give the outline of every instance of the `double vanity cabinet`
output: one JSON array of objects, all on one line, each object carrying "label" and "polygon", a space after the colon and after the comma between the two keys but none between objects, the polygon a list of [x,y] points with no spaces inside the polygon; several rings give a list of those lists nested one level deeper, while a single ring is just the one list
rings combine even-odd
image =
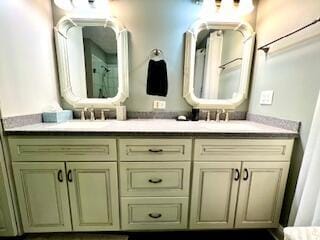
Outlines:
[{"label": "double vanity cabinet", "polygon": [[97,231],[130,230],[204,229],[261,228],[270,228],[277,227],[289,168],[293,139],[213,139],[208,137],[184,136],[164,136],[160,137],[146,136],[129,137],[83,136],[9,136],[8,140],[10,148],[15,181],[24,232]]}]

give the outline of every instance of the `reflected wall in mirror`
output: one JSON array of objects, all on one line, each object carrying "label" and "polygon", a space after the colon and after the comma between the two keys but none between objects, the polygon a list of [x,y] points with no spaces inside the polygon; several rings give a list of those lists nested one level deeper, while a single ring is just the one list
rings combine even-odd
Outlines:
[{"label": "reflected wall in mirror", "polygon": [[198,19],[186,33],[185,52],[184,81],[183,95],[187,101],[192,107],[202,109],[235,109],[247,99],[255,37],[255,34],[249,24],[244,22],[230,21],[212,20]]},{"label": "reflected wall in mirror", "polygon": [[87,98],[112,98],[116,96],[118,91],[118,73],[117,50],[117,41],[115,33],[113,29],[109,27],[97,26],[85,26],[83,27],[75,27],[70,29],[67,34],[68,40],[68,55],[70,59],[70,79],[73,92],[77,95]]},{"label": "reflected wall in mirror", "polygon": [[206,99],[230,99],[237,95],[239,91],[243,46],[243,36],[240,31],[215,29],[207,29],[200,31],[197,38],[196,47],[195,67],[194,76],[194,93],[196,97]]},{"label": "reflected wall in mirror", "polygon": [[74,108],[115,108],[124,102],[129,95],[128,47],[128,33],[125,27],[115,18],[78,17],[71,17],[65,16],[60,20],[55,28],[56,46],[58,62],[61,97],[70,106]]}]

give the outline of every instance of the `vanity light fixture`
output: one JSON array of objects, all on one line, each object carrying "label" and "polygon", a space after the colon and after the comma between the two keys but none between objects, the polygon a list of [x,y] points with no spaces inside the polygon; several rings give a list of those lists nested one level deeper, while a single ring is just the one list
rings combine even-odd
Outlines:
[{"label": "vanity light fixture", "polygon": [[253,1],[251,0],[241,0],[239,4],[238,11],[240,16],[248,14],[254,10],[254,8]]},{"label": "vanity light fixture", "polygon": [[72,0],[54,0],[55,5],[60,8],[64,10],[69,11],[73,10],[74,7],[73,2]]},{"label": "vanity light fixture", "polygon": [[224,15],[233,15],[235,14],[239,16],[243,16],[247,14],[248,14],[254,10],[254,7],[253,0],[193,0],[194,3],[198,5],[202,3],[203,4],[201,16],[205,18],[206,18],[213,15],[216,13]]},{"label": "vanity light fixture", "polygon": [[223,0],[221,1],[220,10],[219,9],[220,13],[229,13],[234,10],[234,1],[232,0]]},{"label": "vanity light fixture", "polygon": [[109,6],[108,5],[108,0],[54,0],[55,5],[64,10],[68,11],[77,10],[84,11],[89,9],[93,9],[99,12],[100,13],[104,13],[108,15]]},{"label": "vanity light fixture", "polygon": [[204,0],[203,3],[202,9],[201,16],[205,18],[211,18],[209,17],[213,15],[213,13],[215,13],[217,9],[215,0]]}]

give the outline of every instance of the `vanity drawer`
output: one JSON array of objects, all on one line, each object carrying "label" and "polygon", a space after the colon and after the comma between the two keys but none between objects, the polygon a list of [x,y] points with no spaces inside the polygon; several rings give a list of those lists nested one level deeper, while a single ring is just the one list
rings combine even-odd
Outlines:
[{"label": "vanity drawer", "polygon": [[119,147],[120,161],[190,161],[191,159],[192,139],[119,139]]},{"label": "vanity drawer", "polygon": [[120,165],[120,178],[121,196],[189,196],[190,162],[179,162],[175,163],[171,162],[146,162],[142,163],[122,162]]},{"label": "vanity drawer", "polygon": [[127,230],[143,230],[166,229],[187,229],[188,202],[188,198],[121,198],[122,219],[122,229]]},{"label": "vanity drawer", "polygon": [[282,139],[278,140],[260,139],[251,140],[245,139],[195,139],[194,161],[216,161],[227,160],[234,161],[232,160],[253,161],[290,161],[293,144],[293,140],[289,139],[290,140]]},{"label": "vanity drawer", "polygon": [[65,137],[9,137],[9,144],[12,161],[117,161],[116,144],[116,140],[114,139],[99,138]]}]

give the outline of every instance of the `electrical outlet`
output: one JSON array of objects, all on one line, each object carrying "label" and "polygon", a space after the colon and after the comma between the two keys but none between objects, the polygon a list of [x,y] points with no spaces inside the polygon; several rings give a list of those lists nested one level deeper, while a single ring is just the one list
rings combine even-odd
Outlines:
[{"label": "electrical outlet", "polygon": [[269,90],[265,91],[262,91],[260,97],[260,105],[272,105],[273,100],[274,92],[273,90]]},{"label": "electrical outlet", "polygon": [[158,101],[153,101],[153,109],[158,109]]},{"label": "electrical outlet", "polygon": [[166,107],[166,101],[158,101],[158,109],[165,109]]},{"label": "electrical outlet", "polygon": [[153,108],[156,109],[165,109],[166,107],[166,101],[159,101],[155,100],[153,103]]}]

